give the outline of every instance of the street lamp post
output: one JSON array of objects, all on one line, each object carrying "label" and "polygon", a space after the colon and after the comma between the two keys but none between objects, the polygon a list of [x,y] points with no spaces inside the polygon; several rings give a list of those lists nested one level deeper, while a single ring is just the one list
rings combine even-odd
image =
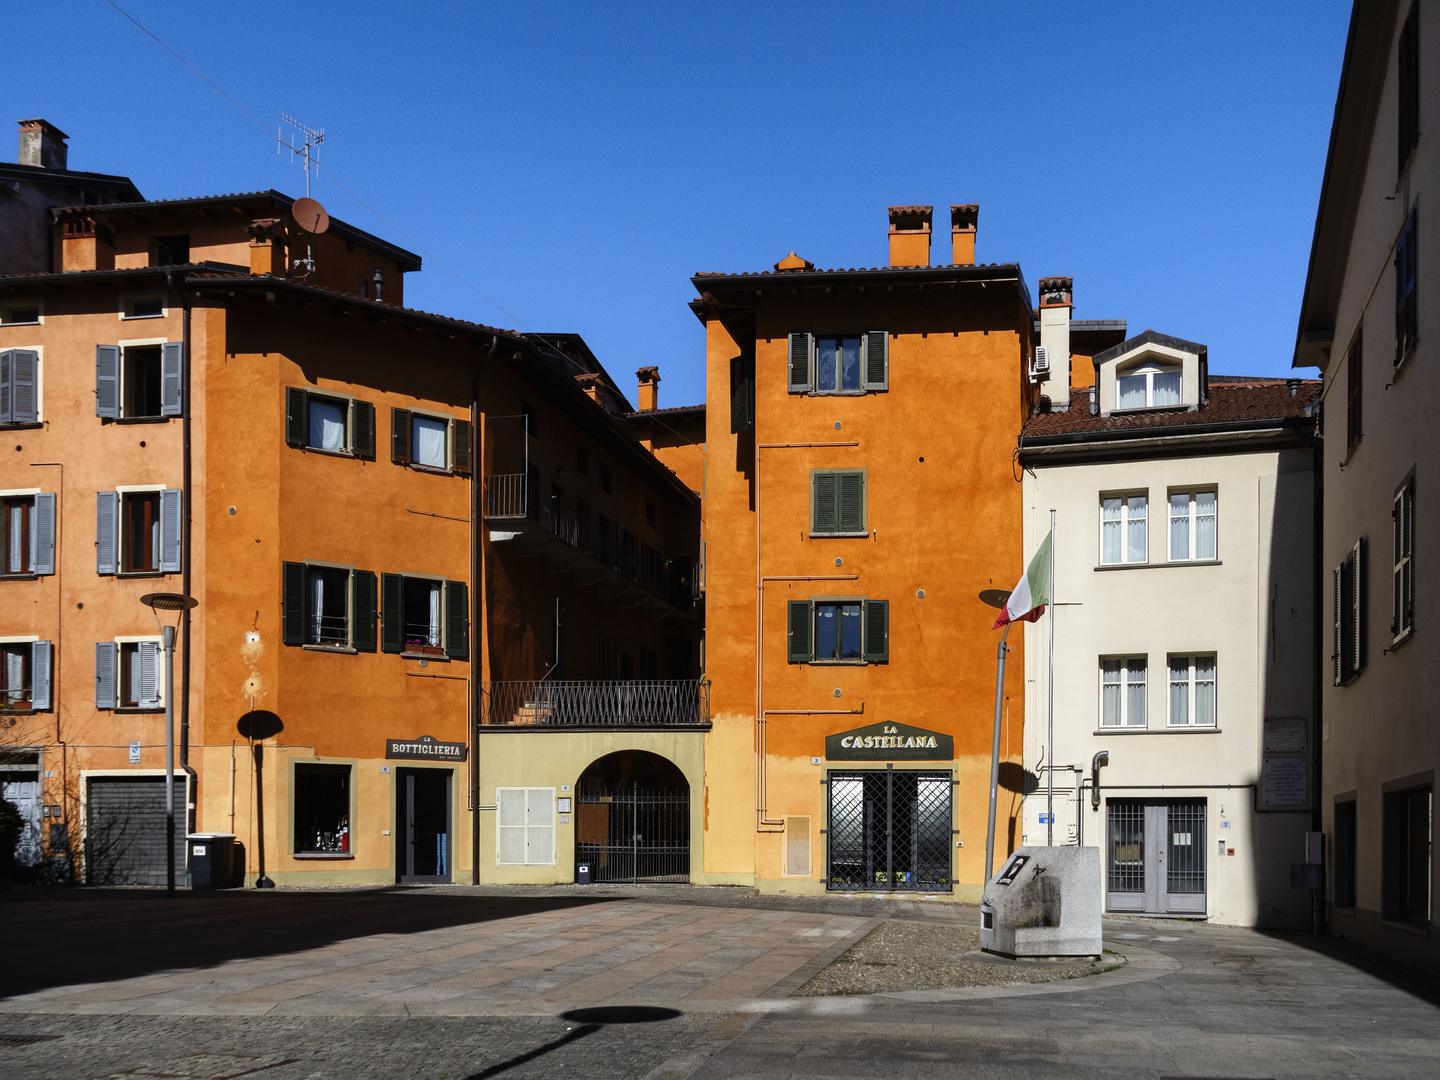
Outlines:
[{"label": "street lamp post", "polygon": [[[172,898],[175,893],[176,873],[174,841],[175,837],[174,763],[174,687],[173,670],[176,624],[161,626],[165,655],[165,761],[167,896]],[[197,601],[187,595],[176,593],[151,593],[141,596],[141,603],[154,610],[158,624],[161,611],[183,612],[197,605]]]},{"label": "street lamp post", "polygon": [[[993,874],[993,861],[996,827],[999,753],[1003,696],[1003,683],[1007,649],[1007,639],[1011,624],[1007,622],[1004,627],[997,651],[997,669],[994,707],[988,824],[986,840],[985,881],[987,885]],[[989,606],[1004,609],[1010,597],[1010,590],[988,589],[979,593],[979,598]]]}]

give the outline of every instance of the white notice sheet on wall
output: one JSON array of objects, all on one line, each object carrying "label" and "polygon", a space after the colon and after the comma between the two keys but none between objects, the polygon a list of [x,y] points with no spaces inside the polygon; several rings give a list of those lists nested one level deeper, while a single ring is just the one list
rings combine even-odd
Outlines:
[{"label": "white notice sheet on wall", "polygon": [[1308,805],[1307,759],[1300,757],[1276,757],[1266,756],[1263,760],[1262,803],[1267,806],[1278,807],[1303,807]]}]

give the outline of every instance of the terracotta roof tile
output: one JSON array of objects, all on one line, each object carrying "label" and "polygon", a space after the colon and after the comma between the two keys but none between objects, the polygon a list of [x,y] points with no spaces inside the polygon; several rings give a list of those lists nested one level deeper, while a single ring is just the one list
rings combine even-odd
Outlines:
[{"label": "terracotta roof tile", "polygon": [[1192,412],[1185,408],[1091,416],[1089,409],[1089,388],[1071,389],[1069,411],[1036,414],[1025,424],[1023,440],[1043,439],[1048,436],[1109,433],[1129,430],[1140,431],[1201,424],[1220,425],[1270,420],[1277,422],[1311,416],[1323,384],[1317,380],[1293,380],[1298,384],[1294,396],[1286,380],[1257,378],[1252,381],[1240,382],[1211,380],[1207,404]]}]

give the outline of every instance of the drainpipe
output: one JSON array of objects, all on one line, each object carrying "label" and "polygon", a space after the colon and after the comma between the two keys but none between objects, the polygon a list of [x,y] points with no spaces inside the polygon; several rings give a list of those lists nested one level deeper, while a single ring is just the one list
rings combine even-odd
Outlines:
[{"label": "drainpipe", "polygon": [[472,884],[479,885],[480,840],[479,835],[481,804],[480,795],[477,726],[480,722],[483,709],[483,673],[481,644],[485,628],[483,562],[481,552],[483,541],[482,487],[484,479],[483,451],[485,442],[485,431],[479,403],[480,381],[487,368],[486,362],[496,356],[501,340],[495,334],[484,358],[477,364],[471,390],[472,465],[470,503],[470,561],[471,711],[469,739],[470,745],[470,780]]},{"label": "drainpipe", "polygon": [[[171,272],[166,272],[167,289],[175,292],[182,301],[182,351],[183,361],[181,387],[182,405],[182,484],[184,513],[182,523],[182,593],[190,597],[192,582],[192,505],[191,336],[191,303],[181,290],[175,289]],[[198,774],[189,763],[191,656],[191,609],[186,608],[182,616],[181,629],[182,664],[181,671],[179,764],[188,777],[186,808],[186,836],[196,831],[198,792]]]}]

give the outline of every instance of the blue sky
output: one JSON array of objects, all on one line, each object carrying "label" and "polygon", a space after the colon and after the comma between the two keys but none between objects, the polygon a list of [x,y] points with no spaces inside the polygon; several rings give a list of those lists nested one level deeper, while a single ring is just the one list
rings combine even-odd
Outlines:
[{"label": "blue sky", "polygon": [[[887,204],[930,203],[940,209],[934,260],[948,262],[948,203],[979,202],[978,260],[1020,263],[1033,292],[1039,276],[1073,275],[1078,318],[1117,318],[1206,343],[1215,373],[1288,373],[1350,8],[1344,0],[1204,4],[702,4],[216,3],[116,0],[269,126],[284,112],[327,131],[321,165],[388,220],[387,224],[322,176],[313,192],[334,215],[425,255],[426,269],[406,283],[409,305],[507,328],[580,332],[627,391],[639,365],[660,365],[662,406],[703,399],[703,330],[686,307],[695,270],[765,270],[792,248],[821,267],[884,264]],[[275,152],[274,138],[102,0],[49,0],[43,22],[56,37],[37,49],[38,25],[0,43],[13,119],[42,115],[71,134],[71,167],[129,175],[151,199],[270,188],[303,194],[302,170]]]}]

